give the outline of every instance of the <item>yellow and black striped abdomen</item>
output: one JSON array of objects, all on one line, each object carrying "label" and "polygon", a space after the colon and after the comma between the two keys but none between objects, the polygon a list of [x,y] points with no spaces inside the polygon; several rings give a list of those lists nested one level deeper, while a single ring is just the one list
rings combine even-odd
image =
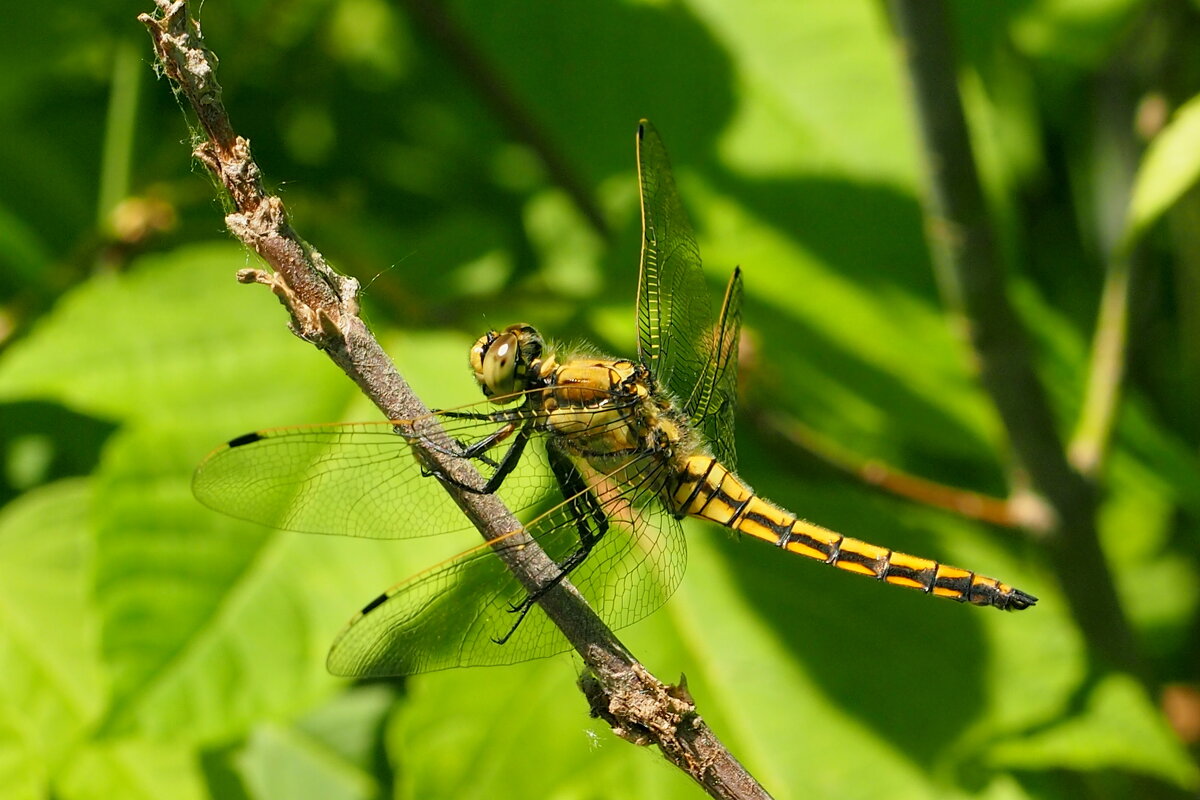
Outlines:
[{"label": "yellow and black striped abdomen", "polygon": [[686,460],[686,468],[669,498],[676,514],[702,518],[767,541],[792,552],[836,566],[840,569],[963,602],[1009,610],[1022,610],[1036,603],[1037,598],[995,579],[927,559],[900,553],[845,536],[800,519],[757,496],[753,490],[711,456],[692,456]]}]

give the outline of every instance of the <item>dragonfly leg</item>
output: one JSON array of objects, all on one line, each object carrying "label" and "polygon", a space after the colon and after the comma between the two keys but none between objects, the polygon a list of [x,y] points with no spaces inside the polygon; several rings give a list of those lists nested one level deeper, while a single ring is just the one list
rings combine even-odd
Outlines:
[{"label": "dragonfly leg", "polygon": [[576,568],[585,561],[597,542],[606,534],[609,528],[609,521],[600,504],[577,470],[561,452],[550,445],[548,452],[550,465],[573,516],[579,533],[580,545],[566,559],[557,564],[558,569],[552,577],[525,597],[522,602],[510,605],[509,611],[518,616],[506,634],[492,640],[499,645],[508,641],[537,601],[566,578]]},{"label": "dragonfly leg", "polygon": [[[517,465],[532,431],[532,424],[528,422],[518,429],[510,422],[494,433],[475,443],[464,448],[462,452],[454,455],[462,458],[478,460],[495,469],[482,487],[466,484],[447,475],[438,470],[427,469],[423,470],[423,475],[436,477],[440,480],[467,491],[477,494],[490,494],[495,492]],[[512,434],[515,429],[517,433],[504,455],[497,461],[483,455],[486,450],[501,442]]]},{"label": "dragonfly leg", "polygon": [[[495,471],[488,480],[480,493],[488,494],[494,493],[518,464],[525,447],[529,440],[533,427],[531,422],[526,422],[517,432],[515,438],[502,458],[496,464]],[[475,448],[467,448],[471,450]]]},{"label": "dragonfly leg", "polygon": [[[517,420],[511,419],[502,420],[482,415],[453,414],[445,411],[445,416],[451,416],[455,418],[465,418],[496,422],[501,426],[487,436],[469,445],[459,438],[452,438],[453,443],[458,446],[459,451],[450,451],[443,448],[437,448],[442,452],[461,458],[482,458],[482,454],[512,434],[517,428]],[[490,459],[483,459],[493,464]]]}]

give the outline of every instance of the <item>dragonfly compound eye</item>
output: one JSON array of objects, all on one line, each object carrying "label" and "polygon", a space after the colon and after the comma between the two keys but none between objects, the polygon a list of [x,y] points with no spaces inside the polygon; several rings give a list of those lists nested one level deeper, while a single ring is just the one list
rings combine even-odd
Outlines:
[{"label": "dragonfly compound eye", "polygon": [[541,357],[543,349],[541,337],[530,325],[512,325],[502,333],[490,332],[479,339],[471,352],[471,363],[476,379],[486,396],[501,404],[516,399],[513,395],[527,389],[533,363]]},{"label": "dragonfly compound eye", "polygon": [[485,356],[492,344],[499,335],[496,331],[490,331],[478,339],[471,349],[469,359],[470,365],[477,381],[486,391],[486,386],[483,367]]}]

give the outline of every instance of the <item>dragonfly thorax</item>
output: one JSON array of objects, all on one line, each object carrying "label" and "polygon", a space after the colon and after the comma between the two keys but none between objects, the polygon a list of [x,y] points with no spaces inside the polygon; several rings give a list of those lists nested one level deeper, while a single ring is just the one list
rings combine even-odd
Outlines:
[{"label": "dragonfly thorax", "polygon": [[470,363],[476,379],[486,397],[499,404],[514,402],[524,392],[540,382],[554,369],[552,356],[544,359],[545,343],[539,332],[529,324],[519,323],[508,327],[501,331],[490,331],[479,338],[470,351]]}]

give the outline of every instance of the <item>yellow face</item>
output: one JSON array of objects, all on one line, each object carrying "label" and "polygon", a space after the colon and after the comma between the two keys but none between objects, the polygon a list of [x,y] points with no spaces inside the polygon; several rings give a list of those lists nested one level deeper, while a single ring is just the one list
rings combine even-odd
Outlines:
[{"label": "yellow face", "polygon": [[470,363],[476,379],[485,395],[495,403],[501,404],[515,401],[521,392],[529,388],[531,377],[537,374],[535,363],[541,358],[544,348],[542,337],[532,326],[523,323],[509,326],[501,332],[491,331],[479,338],[470,352]]}]

